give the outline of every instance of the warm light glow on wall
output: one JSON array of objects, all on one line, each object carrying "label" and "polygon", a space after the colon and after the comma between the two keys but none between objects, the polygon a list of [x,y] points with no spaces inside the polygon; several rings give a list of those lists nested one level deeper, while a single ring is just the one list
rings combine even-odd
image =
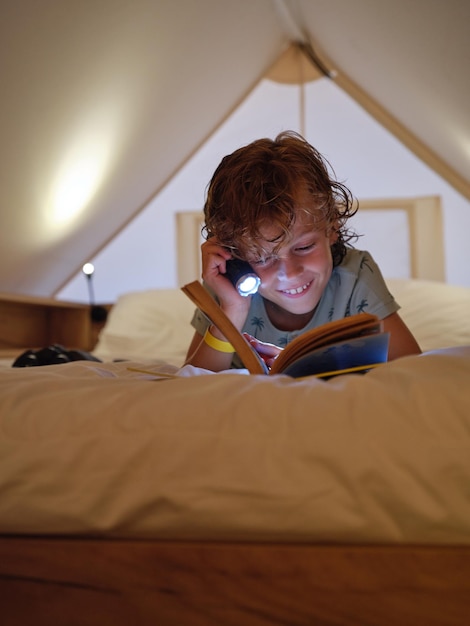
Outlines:
[{"label": "warm light glow on wall", "polygon": [[80,126],[73,129],[73,134],[69,135],[66,146],[60,159],[50,192],[48,210],[49,230],[56,234],[75,227],[78,219],[84,213],[103,183],[112,164],[110,159],[116,156],[121,135],[122,121],[122,112],[118,104],[91,111],[87,116],[83,115]]},{"label": "warm light glow on wall", "polygon": [[109,149],[104,141],[100,143],[96,138],[88,141],[81,138],[64,159],[59,171],[53,188],[50,209],[50,220],[52,224],[58,226],[70,223],[84,210],[98,189],[107,169]]},{"label": "warm light glow on wall", "polygon": [[99,177],[99,171],[95,167],[92,158],[84,156],[65,169],[59,180],[55,191],[52,212],[52,218],[54,222],[61,223],[70,221],[85,206],[92,196],[96,188]]}]

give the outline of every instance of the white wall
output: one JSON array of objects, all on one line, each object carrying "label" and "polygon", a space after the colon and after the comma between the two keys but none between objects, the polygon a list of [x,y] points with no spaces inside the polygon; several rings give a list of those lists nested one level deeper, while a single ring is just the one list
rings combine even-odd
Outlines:
[{"label": "white wall", "polygon": [[[375,198],[441,195],[443,207],[447,282],[470,286],[470,248],[465,240],[470,228],[470,203],[418,159],[327,78],[307,84],[305,130],[300,125],[299,88],[263,81],[243,104],[166,187],[135,219],[131,224],[91,261],[95,264],[94,289],[97,302],[112,302],[123,292],[153,288],[177,287],[175,228],[174,213],[184,210],[200,210],[203,206],[205,189],[214,170],[224,155],[261,136],[273,137],[282,130],[304,130],[307,138],[332,163],[338,179],[346,183],[357,198]],[[88,301],[87,281],[80,272],[57,296],[62,299]],[[379,262],[380,251],[372,251]],[[403,244],[397,240],[397,254]],[[369,242],[374,237],[368,232]]]}]

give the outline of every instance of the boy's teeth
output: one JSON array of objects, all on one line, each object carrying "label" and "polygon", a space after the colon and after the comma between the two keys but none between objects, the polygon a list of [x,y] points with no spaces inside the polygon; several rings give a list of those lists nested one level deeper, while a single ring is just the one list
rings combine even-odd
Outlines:
[{"label": "boy's teeth", "polygon": [[285,290],[283,291],[286,293],[291,295],[295,295],[300,293],[305,290],[308,286],[308,284],[306,284],[301,287],[295,289]]}]

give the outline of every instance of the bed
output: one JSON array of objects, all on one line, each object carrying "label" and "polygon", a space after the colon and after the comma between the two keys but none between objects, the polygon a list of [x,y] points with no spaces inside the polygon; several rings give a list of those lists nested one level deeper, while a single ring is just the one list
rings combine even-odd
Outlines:
[{"label": "bed", "polygon": [[94,352],[102,361],[81,361],[44,367],[0,369],[0,596],[2,624],[126,625],[130,624],[197,625],[422,625],[468,624],[470,600],[470,289],[419,278],[389,280],[389,286],[402,306],[401,312],[425,353],[387,363],[363,375],[339,376],[328,381],[247,375],[244,371],[216,374],[181,365],[192,333],[189,321],[194,307],[178,289],[154,290],[124,294],[114,304]]}]

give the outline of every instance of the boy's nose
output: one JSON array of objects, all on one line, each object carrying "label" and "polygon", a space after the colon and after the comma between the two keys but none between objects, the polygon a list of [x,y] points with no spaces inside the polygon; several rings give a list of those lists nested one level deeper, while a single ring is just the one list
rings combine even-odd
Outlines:
[{"label": "boy's nose", "polygon": [[290,279],[294,278],[302,272],[302,266],[299,259],[294,258],[290,257],[282,257],[279,262],[279,275],[284,278]]}]

